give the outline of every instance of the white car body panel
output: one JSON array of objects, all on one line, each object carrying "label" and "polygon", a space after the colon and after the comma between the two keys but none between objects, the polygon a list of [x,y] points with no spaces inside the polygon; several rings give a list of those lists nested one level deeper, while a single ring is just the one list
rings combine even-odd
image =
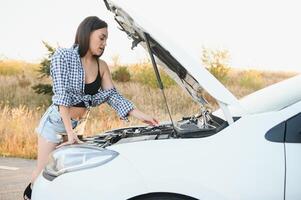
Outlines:
[{"label": "white car body panel", "polygon": [[[301,182],[301,170],[300,172],[301,166],[301,144],[299,139],[299,142],[295,143],[286,143],[285,145],[286,159],[286,190],[285,199],[287,200],[291,200],[300,199],[301,197],[301,192],[300,188]],[[301,124],[297,124],[297,126],[301,127]],[[296,118],[300,119],[300,115]],[[301,135],[301,132],[297,133]],[[300,108],[299,111],[300,113]],[[300,132],[300,127],[299,130]]]},{"label": "white car body panel", "polygon": [[269,86],[254,92],[246,96],[239,100],[242,107],[244,107],[244,113],[241,113],[240,107],[236,108],[236,106],[230,107],[231,112],[236,116],[240,116],[246,113],[252,114],[272,111],[279,110],[285,107],[301,100],[301,75],[296,75],[296,76]]},{"label": "white car body panel", "polygon": [[286,200],[293,200],[300,199],[301,197],[301,188],[300,190],[301,182],[301,171],[300,173],[301,165],[301,144],[299,143],[292,143],[290,144],[286,144],[286,159],[287,163],[286,168],[287,172],[286,177]]},{"label": "white car body panel", "polygon": [[[34,190],[32,195],[32,199],[54,200],[81,199],[97,200],[102,199],[126,199],[131,196],[135,196],[140,191],[145,191],[146,185],[133,165],[125,159],[122,155],[119,155],[107,165],[107,164],[94,168],[65,174],[51,181],[46,180],[42,175],[40,175],[34,185]],[[69,185],[65,185],[67,181]],[[48,192],[50,191],[57,191],[55,192]]]},{"label": "white car body panel", "polygon": [[[100,167],[65,174],[51,182],[43,184],[43,188],[34,188],[33,200],[38,200],[42,194],[47,194],[43,199],[66,199],[71,198],[75,200],[80,199],[126,199],[135,195],[153,192],[173,192],[188,195],[200,199],[233,199],[251,199],[279,200],[284,198],[284,178],[285,174],[284,147],[283,143],[270,142],[264,138],[265,133],[272,127],[298,113],[301,109],[301,102],[279,111],[245,116],[219,133],[210,137],[197,139],[178,139],[129,143],[110,146],[109,149],[119,152],[119,156],[112,161]],[[287,186],[294,194],[299,194],[298,186],[295,181]],[[49,190],[58,192],[54,194],[48,194]],[[74,191],[79,191],[77,197],[73,195]],[[38,181],[45,181],[41,176]],[[118,187],[118,193],[113,191]],[[94,192],[94,196],[88,196]],[[66,182],[71,184],[66,186]],[[85,191],[84,195],[80,191]]]}]

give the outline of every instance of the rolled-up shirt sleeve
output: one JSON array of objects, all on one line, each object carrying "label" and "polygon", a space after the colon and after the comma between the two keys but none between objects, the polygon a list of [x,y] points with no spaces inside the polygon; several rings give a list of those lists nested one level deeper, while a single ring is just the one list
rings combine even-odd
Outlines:
[{"label": "rolled-up shirt sleeve", "polygon": [[116,89],[117,88],[112,88],[110,92],[110,94],[107,100],[107,103],[117,112],[121,119],[126,120],[127,120],[128,115],[130,111],[134,109],[134,104],[130,101],[123,97]]},{"label": "rolled-up shirt sleeve", "polygon": [[53,82],[53,87],[52,89],[54,94],[52,98],[53,103],[57,105],[70,106],[71,104],[71,98],[69,94],[68,93],[68,71],[67,64],[64,57],[65,57],[64,53],[62,49],[58,48],[52,57],[51,62],[50,68],[50,72]]}]

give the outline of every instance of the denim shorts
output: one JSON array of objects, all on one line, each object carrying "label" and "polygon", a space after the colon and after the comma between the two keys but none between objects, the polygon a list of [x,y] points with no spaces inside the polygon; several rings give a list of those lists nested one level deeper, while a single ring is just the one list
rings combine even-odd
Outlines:
[{"label": "denim shorts", "polygon": [[[44,138],[48,141],[54,143],[58,143],[62,142],[62,135],[65,135],[66,133],[65,127],[63,122],[57,105],[52,104],[45,112],[40,121],[35,131]],[[76,120],[71,119],[72,128],[74,129],[77,125],[78,127],[79,122]]]}]

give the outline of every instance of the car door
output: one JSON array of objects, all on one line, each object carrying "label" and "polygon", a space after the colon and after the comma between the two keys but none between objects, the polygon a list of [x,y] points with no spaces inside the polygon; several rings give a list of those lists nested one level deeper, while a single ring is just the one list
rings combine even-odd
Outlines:
[{"label": "car door", "polygon": [[301,113],[300,113],[287,120],[286,125],[285,145],[286,159],[286,178],[285,199],[288,200],[296,200],[301,199],[301,187],[300,189],[301,183]]}]

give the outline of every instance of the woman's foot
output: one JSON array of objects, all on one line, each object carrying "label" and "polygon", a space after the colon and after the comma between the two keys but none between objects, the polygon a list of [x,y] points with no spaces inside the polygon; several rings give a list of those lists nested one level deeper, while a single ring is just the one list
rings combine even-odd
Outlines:
[{"label": "woman's foot", "polygon": [[30,200],[31,199],[32,189],[32,185],[30,182],[29,184],[25,189],[23,195],[24,200]]}]

